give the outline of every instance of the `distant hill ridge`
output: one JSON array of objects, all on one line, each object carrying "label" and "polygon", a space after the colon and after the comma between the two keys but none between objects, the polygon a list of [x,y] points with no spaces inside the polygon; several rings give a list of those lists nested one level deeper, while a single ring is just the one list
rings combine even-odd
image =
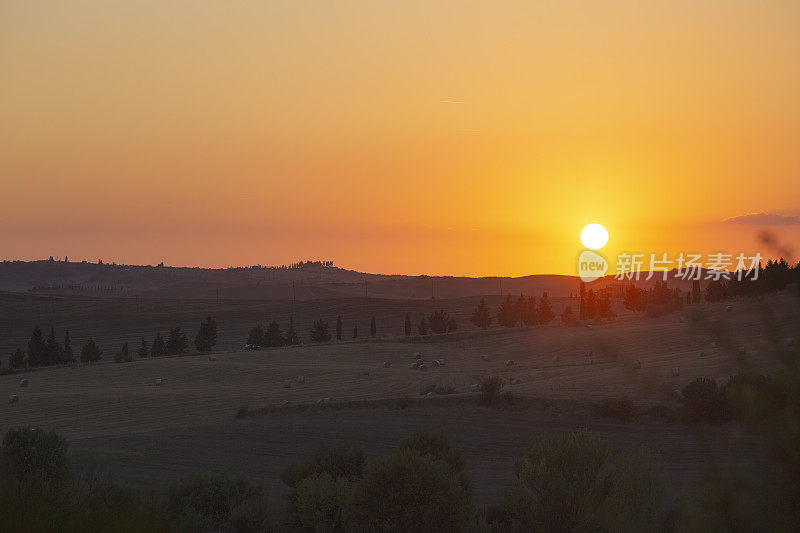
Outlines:
[{"label": "distant hill ridge", "polygon": [[[563,275],[532,275],[520,277],[471,277],[380,274],[366,273],[334,266],[332,261],[307,261],[284,267],[268,267],[262,266],[218,268],[127,265],[112,263],[67,262],[49,259],[33,261],[3,261],[0,265],[0,291],[63,295],[83,295],[97,297],[128,297],[214,299],[303,300],[349,297],[370,297],[400,299],[442,299],[481,295],[517,294],[521,293],[538,295],[545,291],[554,296],[566,296],[579,290],[578,277]],[[603,284],[614,280],[608,278],[594,283]],[[685,282],[678,281],[677,286],[684,286]],[[662,277],[657,274],[652,282]],[[636,284],[650,284],[642,281]]]}]

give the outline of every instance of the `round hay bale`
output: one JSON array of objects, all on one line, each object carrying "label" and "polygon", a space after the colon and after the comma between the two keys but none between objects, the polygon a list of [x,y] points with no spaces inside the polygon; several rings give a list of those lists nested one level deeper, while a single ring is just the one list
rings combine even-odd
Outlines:
[{"label": "round hay bale", "polygon": [[671,373],[673,377],[677,377],[680,375],[678,367],[674,367],[671,369]]},{"label": "round hay bale", "polygon": [[727,305],[726,307],[726,311],[728,312],[732,311],[732,307],[731,305]]},{"label": "round hay bale", "polygon": [[516,385],[520,383],[520,381],[517,377],[513,376],[510,379],[510,384],[512,385]]},{"label": "round hay bale", "polygon": [[474,383],[469,386],[469,391],[472,392],[479,392],[480,390],[480,385],[476,383]]},{"label": "round hay bale", "polygon": [[558,355],[554,355],[552,358],[552,362],[558,362],[560,361],[560,357]]},{"label": "round hay bale", "polygon": [[158,377],[160,378],[155,378],[155,385],[157,386],[161,386],[163,382],[162,378]]},{"label": "round hay bale", "polygon": [[287,406],[289,403],[289,401],[285,399],[283,399],[280,405],[283,407]]},{"label": "round hay bale", "polygon": [[512,366],[514,365],[514,361],[510,359],[505,361],[505,366]]},{"label": "round hay bale", "polygon": [[283,383],[283,388],[290,388],[291,384],[290,380],[284,380]]},{"label": "round hay bale", "polygon": [[418,366],[418,370],[423,371],[427,371],[427,366],[424,364],[422,364]]},{"label": "round hay bale", "polygon": [[710,346],[713,347],[717,347],[717,342],[715,341],[711,341]]},{"label": "round hay bale", "polygon": [[391,366],[391,362],[389,361],[384,361],[382,364],[382,368],[390,368]]},{"label": "round hay bale", "polygon": [[697,353],[697,357],[702,357],[704,356],[704,352],[702,351],[701,351]]},{"label": "round hay bale", "polygon": [[298,376],[297,381],[300,384],[304,384],[305,382],[305,378],[302,374],[301,376]]},{"label": "round hay bale", "polygon": [[674,389],[672,392],[672,397],[677,401],[681,401],[682,399],[682,394],[680,390],[678,389]]},{"label": "round hay bale", "polygon": [[23,388],[27,388],[29,385],[29,380],[25,378],[24,378],[20,380],[19,385],[19,386]]},{"label": "round hay bale", "polygon": [[432,396],[434,394],[433,391],[430,391],[426,393],[426,396]]},{"label": "round hay bale", "polygon": [[587,364],[592,365],[594,362],[593,358],[589,358],[587,361]]},{"label": "round hay bale", "polygon": [[593,325],[591,324],[586,324],[586,329],[591,331],[592,329],[593,331]]},{"label": "round hay bale", "polygon": [[481,355],[481,360],[486,361],[488,362],[490,359],[489,355],[483,354],[485,355]]},{"label": "round hay bale", "polygon": [[13,405],[18,403],[19,402],[19,398],[18,395],[14,394],[11,394],[9,397],[9,403]]},{"label": "round hay bale", "polygon": [[212,354],[209,354],[208,356],[208,360],[211,361],[216,361],[216,355]]},{"label": "round hay bale", "polygon": [[422,355],[421,352],[418,351],[413,353],[413,358],[416,359],[421,359]]},{"label": "round hay bale", "polygon": [[592,349],[587,349],[585,352],[585,356],[587,357],[591,357],[593,354],[593,353]]},{"label": "round hay bale", "polygon": [[641,363],[639,360],[635,360],[633,364],[633,368],[636,369],[640,369],[641,367]]},{"label": "round hay bale", "polygon": [[369,375],[370,371],[370,369],[368,368],[366,368],[362,370],[362,375],[367,376],[365,375]]}]

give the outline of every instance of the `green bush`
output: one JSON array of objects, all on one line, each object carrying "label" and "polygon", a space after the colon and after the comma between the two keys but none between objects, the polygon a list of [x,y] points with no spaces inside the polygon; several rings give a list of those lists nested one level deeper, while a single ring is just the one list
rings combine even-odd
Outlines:
[{"label": "green bush", "polygon": [[498,398],[503,387],[503,382],[501,378],[497,377],[485,377],[480,380],[481,399],[482,403],[489,405],[494,403]]},{"label": "green bush", "polygon": [[635,411],[633,401],[627,395],[622,397],[610,398],[605,399],[597,406],[595,411],[597,415],[606,418],[623,421],[627,421],[632,420],[635,415]]},{"label": "green bush", "polygon": [[597,504],[605,487],[600,473],[610,452],[610,444],[595,434],[584,430],[579,430],[571,433],[544,437],[533,443],[528,452],[517,465],[518,485],[507,496],[506,507],[515,525],[521,530],[548,531],[572,531],[589,527],[593,522]]},{"label": "green bush", "polygon": [[0,450],[0,470],[4,481],[13,483],[18,492],[33,491],[37,494],[46,495],[61,490],[70,479],[71,471],[66,455],[67,451],[67,441],[59,434],[38,429],[24,428],[18,427],[7,431]]},{"label": "green bush", "polygon": [[688,384],[682,391],[683,403],[681,410],[681,418],[685,423],[708,422],[723,422],[731,419],[731,414],[725,392],[720,390],[715,380],[708,378],[697,378]]},{"label": "green bush", "polygon": [[327,474],[336,479],[343,478],[350,482],[361,477],[367,461],[363,451],[344,446],[332,448],[324,448],[307,461],[303,463],[293,463],[287,467],[281,475],[281,479],[287,486],[295,488],[300,481],[313,475]]},{"label": "green bush", "polygon": [[660,459],[652,452],[643,448],[633,448],[624,450],[604,481],[603,499],[598,509],[597,520],[606,531],[658,531],[664,512],[665,480],[660,470]]},{"label": "green bush", "polygon": [[218,529],[224,526],[231,516],[233,510],[247,500],[263,498],[263,488],[259,485],[253,484],[242,476],[232,477],[221,475],[199,474],[179,481],[169,487],[166,496],[167,510],[174,525],[180,529],[187,527],[193,528],[200,524],[203,529],[209,527]]},{"label": "green bush", "polygon": [[406,449],[387,459],[375,459],[366,466],[363,478],[354,485],[351,501],[346,513],[346,523],[349,529],[356,531],[454,532],[463,531],[473,514],[469,493],[464,487],[459,475],[451,472],[447,463],[411,449]]},{"label": "green bush", "polygon": [[785,402],[785,398],[778,394],[773,381],[768,377],[758,373],[750,372],[748,373],[740,373],[730,377],[722,390],[732,415],[739,420],[748,420],[754,423],[762,420],[775,410],[780,410]]},{"label": "green bush", "polygon": [[301,480],[296,487],[296,506],[298,519],[303,527],[319,532],[341,531],[345,507],[349,497],[350,485],[344,477],[336,478],[327,473],[312,475]]}]

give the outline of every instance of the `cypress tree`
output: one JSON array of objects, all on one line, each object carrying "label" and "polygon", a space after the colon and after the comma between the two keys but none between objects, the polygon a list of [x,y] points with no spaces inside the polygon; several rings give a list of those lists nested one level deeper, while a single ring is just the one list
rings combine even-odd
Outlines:
[{"label": "cypress tree", "polygon": [[71,341],[68,329],[65,333],[64,344],[62,353],[63,361],[69,363],[76,361],[75,356],[71,347]]},{"label": "cypress tree", "polygon": [[33,330],[28,346],[28,365],[34,367],[44,365],[45,355],[45,345],[42,332],[38,325],[36,325]]}]

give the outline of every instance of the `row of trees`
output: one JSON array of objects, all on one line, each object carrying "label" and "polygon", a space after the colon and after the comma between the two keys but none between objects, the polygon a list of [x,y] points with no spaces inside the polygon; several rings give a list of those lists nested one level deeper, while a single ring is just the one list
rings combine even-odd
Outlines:
[{"label": "row of trees", "polygon": [[[65,332],[63,344],[59,342],[52,327],[46,339],[38,325],[33,329],[26,352],[18,349],[9,356],[9,369],[15,369],[73,363],[77,360],[73,351],[69,331]],[[158,332],[150,345],[143,336],[137,353],[139,357],[174,355],[185,353],[188,348],[188,339],[179,326],[170,330],[166,339]],[[217,323],[210,315],[201,324],[195,339],[195,347],[200,353],[210,352],[217,342]],[[102,359],[103,351],[91,336],[80,351],[79,358],[80,362],[96,362]],[[131,360],[127,341],[120,350],[114,354],[115,361],[120,362]]]},{"label": "row of trees", "polygon": [[[555,316],[546,291],[542,295],[537,304],[536,298],[532,296],[525,297],[522,293],[514,302],[509,294],[506,299],[500,305],[496,313],[498,324],[504,327],[515,327],[521,325],[527,325],[546,324],[552,321]],[[475,326],[485,329],[491,326],[492,317],[484,298],[473,311],[470,320]]]},{"label": "row of trees", "polygon": [[[8,365],[10,369],[22,369],[27,367],[50,366],[76,362],[76,358],[72,348],[69,331],[65,332],[63,344],[59,342],[52,327],[46,338],[44,336],[38,324],[33,330],[26,351],[17,349],[9,356]],[[102,359],[102,350],[98,347],[93,338],[89,338],[86,344],[80,349],[80,362],[94,362]]]},{"label": "row of trees", "polygon": [[278,322],[274,319],[265,327],[258,325],[251,329],[248,334],[246,343],[251,345],[265,347],[271,347],[300,344],[300,340],[296,333],[295,327],[293,319],[290,319],[289,327],[285,335],[282,331]]}]

